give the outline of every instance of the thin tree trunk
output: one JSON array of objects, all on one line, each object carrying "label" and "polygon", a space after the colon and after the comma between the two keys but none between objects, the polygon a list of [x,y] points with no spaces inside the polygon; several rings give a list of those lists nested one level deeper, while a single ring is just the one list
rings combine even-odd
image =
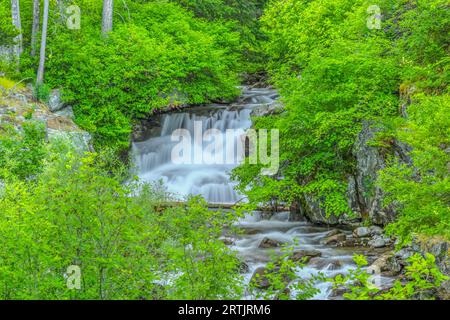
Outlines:
[{"label": "thin tree trunk", "polygon": [[112,31],[113,23],[113,0],[103,0],[102,24],[102,32],[105,36],[108,32]]},{"label": "thin tree trunk", "polygon": [[47,33],[48,20],[49,8],[49,0],[44,0],[44,10],[43,14],[42,33],[41,38],[40,57],[38,70],[37,75],[37,82],[36,80],[37,85],[39,85],[43,83],[44,76],[45,54],[46,49]]},{"label": "thin tree trunk", "polygon": [[15,38],[14,53],[18,61],[20,60],[20,56],[23,50],[22,41],[23,41],[21,24],[20,9],[19,0],[11,0],[11,6],[12,22],[16,29],[20,32],[18,36]]},{"label": "thin tree trunk", "polygon": [[65,5],[64,0],[57,0],[58,8],[59,8],[60,18],[61,23],[64,23],[65,19],[66,21]]},{"label": "thin tree trunk", "polygon": [[37,37],[39,32],[40,18],[40,0],[33,0],[33,22],[32,26],[31,45],[31,56],[35,56],[36,51]]}]

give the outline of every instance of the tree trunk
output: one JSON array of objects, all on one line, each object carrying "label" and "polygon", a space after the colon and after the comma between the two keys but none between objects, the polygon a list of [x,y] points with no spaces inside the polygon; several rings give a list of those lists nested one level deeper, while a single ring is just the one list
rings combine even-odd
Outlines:
[{"label": "tree trunk", "polygon": [[60,18],[61,23],[64,23],[66,19],[65,7],[65,3],[64,0],[57,0],[57,2],[59,10],[60,15],[59,20]]},{"label": "tree trunk", "polygon": [[104,35],[111,31],[112,31],[113,23],[113,0],[103,0],[103,4],[102,23],[102,32]]},{"label": "tree trunk", "polygon": [[18,36],[14,39],[15,43],[14,48],[14,53],[16,57],[17,61],[19,61],[23,49],[22,44],[23,39],[22,34],[21,20],[20,13],[20,9],[19,0],[11,0],[11,6],[12,22],[16,29],[20,32]]},{"label": "tree trunk", "polygon": [[40,14],[40,0],[33,0],[33,21],[32,25],[31,46],[31,56],[35,56],[36,50],[37,38],[38,32],[39,34]]},{"label": "tree trunk", "polygon": [[49,6],[49,0],[44,0],[44,10],[43,14],[42,33],[41,38],[40,57],[38,70],[37,75],[37,82],[36,80],[37,85],[39,85],[43,83],[44,76],[45,54],[46,49],[47,31],[48,22]]}]

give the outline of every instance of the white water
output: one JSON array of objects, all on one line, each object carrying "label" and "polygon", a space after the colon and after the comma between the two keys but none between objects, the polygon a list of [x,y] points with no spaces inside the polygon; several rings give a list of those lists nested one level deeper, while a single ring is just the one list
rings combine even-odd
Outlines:
[{"label": "white water", "polygon": [[[261,241],[265,238],[279,241],[290,246],[295,250],[312,250],[321,252],[321,256],[313,258],[305,267],[295,270],[300,279],[310,279],[320,273],[328,278],[333,278],[339,274],[345,275],[354,268],[353,257],[355,253],[367,255],[369,261],[374,261],[380,252],[372,251],[368,248],[348,248],[327,246],[320,243],[332,229],[312,225],[307,222],[297,222],[289,221],[289,212],[276,213],[268,219],[263,217],[260,212],[255,212],[251,215],[248,215],[239,221],[237,226],[243,230],[243,234],[235,235],[227,235],[227,239],[233,241],[232,247],[249,267],[249,271],[243,275],[248,283],[256,269],[264,266],[276,256],[281,254],[280,248],[259,248]],[[316,282],[315,287],[320,290],[312,299],[338,299],[343,297],[330,297],[332,286],[330,282]],[[391,278],[380,276],[377,280],[377,284],[384,288],[392,282]],[[340,230],[348,236],[351,232]],[[246,298],[255,298],[249,296]]]},{"label": "white water", "polygon": [[[162,179],[166,188],[181,199],[191,194],[196,195],[202,195],[208,203],[235,203],[240,199],[240,195],[234,190],[229,178],[229,173],[238,163],[239,154],[235,155],[234,164],[213,165],[197,164],[173,164],[171,157],[172,149],[177,142],[171,142],[171,134],[178,129],[186,129],[194,136],[194,121],[201,121],[203,130],[214,128],[220,130],[224,136],[227,129],[240,129],[244,130],[251,127],[250,113],[255,108],[262,105],[272,104],[276,101],[277,95],[275,91],[266,89],[244,89],[241,98],[237,103],[229,105],[213,105],[188,109],[183,112],[162,115],[160,119],[161,126],[156,134],[151,135],[147,140],[133,143],[133,152],[138,176],[141,180],[149,182]],[[329,277],[333,277],[339,274],[346,274],[354,265],[352,261],[353,253],[358,252],[368,254],[367,249],[345,248],[337,248],[321,245],[321,241],[330,230],[326,228],[314,226],[306,222],[290,222],[288,212],[274,214],[270,219],[265,219],[257,211],[253,215],[248,215],[239,221],[238,226],[245,231],[243,235],[231,235],[233,243],[232,247],[249,267],[248,271],[244,276],[246,280],[250,281],[252,275],[257,268],[265,265],[272,258],[273,254],[279,254],[279,248],[271,249],[260,249],[259,244],[265,237],[270,239],[293,245],[295,249],[320,251],[322,255],[314,259],[306,266],[297,272],[300,277],[307,279],[320,272]],[[313,298],[318,299],[328,299],[331,292],[331,285],[327,283],[317,283],[316,287],[321,291]],[[203,148],[203,157],[210,156],[209,149]],[[232,151],[228,146],[223,151],[223,155]],[[390,279],[380,278],[385,283]],[[377,254],[372,252],[373,260]],[[234,138],[239,139],[238,134]]]},{"label": "white water", "polygon": [[[208,203],[216,203],[229,204],[236,203],[240,198],[229,179],[229,172],[239,164],[243,155],[237,151],[237,141],[246,129],[250,128],[252,124],[250,114],[255,107],[274,103],[277,96],[275,90],[263,89],[248,89],[244,88],[241,98],[236,104],[228,105],[214,105],[194,108],[178,113],[165,114],[161,118],[161,129],[159,134],[141,142],[134,142],[132,147],[138,176],[141,181],[148,181],[162,180],[168,191],[180,198],[190,195],[202,195]],[[227,129],[240,129],[240,131],[235,131],[233,137],[234,144],[226,144],[223,149],[215,150],[207,147],[207,143],[192,140],[192,150],[200,150],[195,147],[200,147],[202,151],[201,158],[206,159],[216,157],[226,159],[226,156],[233,155],[232,160],[223,164],[208,165],[200,163],[184,164],[175,164],[171,156],[172,150],[178,142],[171,141],[171,135],[178,129],[186,129],[194,137],[194,124],[197,121],[201,122],[203,132],[209,129],[216,129],[220,131],[225,142]]]}]

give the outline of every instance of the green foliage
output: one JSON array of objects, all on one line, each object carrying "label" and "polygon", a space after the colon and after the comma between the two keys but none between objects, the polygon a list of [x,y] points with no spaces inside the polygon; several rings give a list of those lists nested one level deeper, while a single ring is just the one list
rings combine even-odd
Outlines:
[{"label": "green foliage", "polygon": [[373,276],[365,271],[363,267],[367,266],[367,261],[365,257],[361,255],[355,255],[354,260],[357,265],[356,269],[351,270],[349,274],[345,276],[339,275],[333,279],[329,279],[335,288],[345,288],[348,292],[344,293],[344,298],[351,300],[406,300],[427,297],[430,291],[439,287],[443,282],[448,280],[449,278],[442,274],[437,267],[435,261],[435,257],[428,253],[424,258],[420,254],[416,254],[407,259],[408,265],[405,274],[406,281],[396,280],[391,288],[383,291],[376,287],[372,282]]},{"label": "green foliage", "polygon": [[450,184],[448,167],[450,139],[450,123],[448,115],[450,111],[449,95],[436,96],[432,97],[420,95],[414,97],[414,101],[408,108],[409,117],[398,128],[397,136],[413,148],[410,154],[413,166],[400,163],[394,158],[388,167],[380,172],[378,182],[387,194],[385,199],[386,203],[395,203],[399,209],[400,214],[396,222],[389,226],[388,231],[399,236],[403,243],[410,241],[414,233],[429,235],[443,235],[450,240]]},{"label": "green foliage", "polygon": [[37,100],[46,103],[48,103],[51,89],[47,84],[43,83],[44,84],[36,84],[33,88],[33,97]]},{"label": "green foliage", "polygon": [[266,36],[261,30],[260,18],[263,13],[263,10],[268,0],[249,0],[245,1],[237,0],[171,0],[192,11],[198,17],[204,18],[213,21],[223,21],[229,23],[233,30],[240,34],[240,44],[236,49],[240,54],[241,71],[249,74],[261,72],[265,71],[266,56],[263,49],[263,46],[266,40]]},{"label": "green foliage", "polygon": [[[262,275],[257,273],[254,278],[250,281],[248,290],[251,295],[257,299],[272,300],[272,299],[281,300],[308,300],[320,291],[314,285],[317,280],[326,280],[322,275],[316,276],[309,279],[302,279],[296,274],[300,269],[304,267],[304,261],[297,262],[289,258],[292,254],[294,248],[291,246],[282,247],[281,255],[275,256],[266,266]],[[268,283],[262,290],[261,283]]]},{"label": "green foliage", "polygon": [[[158,109],[176,107],[188,104],[200,104],[217,100],[224,101],[230,100],[238,94],[237,87],[241,64],[240,34],[231,20],[208,21],[195,17],[193,13],[174,3],[163,1],[144,2],[136,0],[115,4],[114,29],[106,38],[101,33],[101,23],[102,1],[83,0],[72,2],[81,8],[81,22],[79,30],[68,29],[56,2],[51,2],[45,71],[45,84],[50,88],[63,88],[63,99],[74,107],[75,119],[80,126],[93,134],[96,145],[112,147],[120,151],[128,148],[132,121],[147,115]],[[16,73],[18,68],[12,64],[6,70],[9,76],[22,79],[35,77],[38,58],[29,56],[32,0],[24,0],[21,6],[24,42],[24,53],[21,57],[20,75]],[[45,89],[37,88],[35,96],[44,102],[47,98]]]},{"label": "green foliage", "polygon": [[[148,185],[140,185],[133,182],[124,185],[121,170],[104,170],[104,158],[101,154],[83,153],[62,141],[54,141],[51,146],[42,172],[33,180],[20,180],[12,177],[3,184],[0,196],[0,247],[0,296],[4,299],[217,299],[237,298],[240,294],[241,282],[236,274],[237,258],[219,239],[222,226],[233,222],[232,215],[216,211],[209,211],[202,200],[195,198],[189,199],[183,207],[164,208],[163,203],[168,200],[158,188]],[[68,268],[71,264],[81,268],[81,288],[72,290],[67,287]]]},{"label": "green foliage", "polygon": [[[255,119],[255,128],[280,129],[280,172],[274,177],[261,176],[258,166],[245,164],[234,171],[234,179],[239,182],[239,189],[245,193],[252,202],[290,202],[307,196],[319,203],[327,214],[351,214],[347,202],[347,177],[355,171],[354,145],[363,121],[375,123],[389,130],[379,134],[378,144],[387,150],[396,136],[400,106],[407,104],[413,93],[444,94],[448,80],[448,36],[449,13],[445,0],[421,1],[387,0],[376,2],[382,12],[380,29],[369,29],[366,22],[370,16],[366,11],[373,3],[363,0],[329,0],[313,1],[282,0],[270,2],[262,19],[265,31],[270,39],[265,47],[270,58],[269,69],[275,85],[280,91],[286,109],[282,114]],[[417,186],[432,206],[423,206],[419,211],[427,214],[429,219],[441,221],[435,231],[441,233],[448,229],[448,195],[446,178],[440,185],[432,186],[428,189],[418,182]],[[411,213],[424,199],[392,182],[400,177],[398,173],[383,185],[392,195],[390,200],[410,206]],[[448,153],[442,153],[449,145],[442,141],[440,155],[437,159],[433,150],[438,146],[434,140],[432,149],[428,146],[429,141],[419,141],[424,150],[421,156],[437,160],[428,162],[427,170],[442,172],[442,163],[448,162]],[[428,131],[430,138],[438,133],[441,141],[448,133],[446,119],[447,108],[430,117],[430,125],[437,116],[443,127],[436,125]],[[448,103],[448,97],[437,98],[441,106]],[[401,141],[411,142],[402,135]],[[438,211],[433,219],[431,213]],[[432,194],[440,188],[440,193]]]},{"label": "green foliage", "polygon": [[10,125],[4,125],[0,126],[0,180],[11,176],[11,175],[22,179],[31,177],[42,171],[42,163],[46,154],[45,145],[45,125],[40,122],[35,122],[30,120],[23,123],[21,131]]},{"label": "green foliage", "polygon": [[[367,16],[363,1],[273,1],[262,18],[270,40],[266,49],[271,57],[270,69],[275,83],[283,96],[286,112],[266,120],[256,120],[256,127],[280,129],[280,156],[281,168],[280,175],[285,178],[269,184],[266,178],[250,176],[248,168],[243,170],[247,178],[236,177],[241,181],[241,189],[246,189],[250,181],[268,191],[275,190],[281,195],[297,198],[307,194],[321,203],[327,214],[350,213],[345,196],[347,175],[353,171],[352,148],[363,119],[372,119],[391,115],[395,112],[398,99],[393,95],[397,84],[398,66],[390,50],[391,38],[379,31],[368,30],[365,26]],[[273,184],[279,184],[279,188],[274,188]]]},{"label": "green foliage", "polygon": [[10,11],[10,7],[11,5],[9,1],[2,1],[0,4],[0,43],[3,45],[10,45],[14,43],[14,37],[17,36],[18,32],[13,25],[11,16]]}]

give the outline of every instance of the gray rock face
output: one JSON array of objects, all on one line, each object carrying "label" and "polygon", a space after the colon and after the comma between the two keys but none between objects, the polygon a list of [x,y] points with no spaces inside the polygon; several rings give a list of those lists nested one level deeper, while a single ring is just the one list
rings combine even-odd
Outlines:
[{"label": "gray rock face", "polygon": [[384,158],[379,148],[370,145],[379,129],[366,122],[358,136],[353,149],[353,154],[356,159],[356,173],[355,177],[356,183],[356,188],[355,192],[358,196],[358,200],[360,209],[364,214],[368,215],[373,224],[383,225],[393,221],[395,214],[392,210],[383,207],[383,197],[382,190],[375,185],[378,171],[384,168],[385,164]]},{"label": "gray rock face", "polygon": [[50,111],[55,112],[60,110],[64,108],[65,105],[64,104],[61,98],[61,92],[59,89],[56,89],[52,90],[49,97],[48,106],[50,110]]},{"label": "gray rock face", "polygon": [[52,139],[61,138],[71,142],[70,143],[79,150],[86,151],[93,151],[92,141],[92,137],[89,133],[84,131],[76,132],[70,132],[48,128],[47,129],[47,135],[50,140]]},{"label": "gray rock face", "polygon": [[412,251],[417,252],[422,254],[429,253],[435,256],[437,265],[443,274],[450,276],[450,243],[444,240],[438,240],[430,239],[427,241],[421,241],[421,242],[416,239],[414,239],[411,245]]},{"label": "gray rock face", "polygon": [[[431,253],[436,259],[436,264],[440,271],[446,276],[450,276],[450,243],[444,240],[440,239],[429,239],[425,241],[419,241],[416,237],[412,242],[410,248],[407,248],[403,254],[406,254],[406,252],[411,255],[414,253],[419,253],[423,255],[427,253]],[[439,299],[450,299],[450,280],[447,280],[439,289],[437,293]]]},{"label": "gray rock face", "polygon": [[381,248],[386,246],[389,244],[381,237],[376,237],[368,242],[368,245],[374,248]]},{"label": "gray rock face", "polygon": [[280,113],[283,111],[284,107],[282,103],[278,101],[276,102],[262,105],[252,110],[251,116],[259,117],[271,115]]},{"label": "gray rock face", "polygon": [[71,106],[67,106],[55,112],[55,114],[69,118],[74,119],[74,115],[73,108]]},{"label": "gray rock face", "polygon": [[[371,143],[380,129],[368,122],[365,122],[356,140],[352,151],[356,164],[354,172],[347,176],[347,191],[348,205],[354,214],[352,216],[346,215],[338,217],[331,215],[327,217],[321,208],[320,204],[323,199],[315,199],[311,196],[305,195],[299,201],[299,206],[297,214],[305,217],[309,220],[314,223],[333,225],[339,224],[354,225],[360,222],[363,217],[367,217],[375,225],[383,226],[394,221],[396,217],[396,212],[393,206],[384,206],[383,201],[384,195],[382,190],[375,184],[378,176],[378,171],[384,168],[386,164],[386,153],[394,155],[402,162],[411,166],[412,162],[408,154],[410,150],[408,146],[399,142],[394,140],[388,150],[383,148],[371,145]],[[382,232],[378,229],[371,229],[371,235],[380,235]]]},{"label": "gray rock face", "polygon": [[370,229],[367,227],[358,227],[360,228],[356,228],[353,232],[353,235],[358,238],[367,237],[371,235]]},{"label": "gray rock face", "polygon": [[327,216],[324,209],[321,206],[321,202],[314,199],[308,195],[304,195],[303,199],[302,199],[300,207],[299,207],[301,215],[305,216],[309,220],[314,223],[322,224],[335,225],[339,224],[339,218],[334,215]]},{"label": "gray rock face", "polygon": [[370,234],[373,236],[376,235],[382,235],[383,233],[383,229],[380,227],[376,226],[373,226],[369,227]]}]

